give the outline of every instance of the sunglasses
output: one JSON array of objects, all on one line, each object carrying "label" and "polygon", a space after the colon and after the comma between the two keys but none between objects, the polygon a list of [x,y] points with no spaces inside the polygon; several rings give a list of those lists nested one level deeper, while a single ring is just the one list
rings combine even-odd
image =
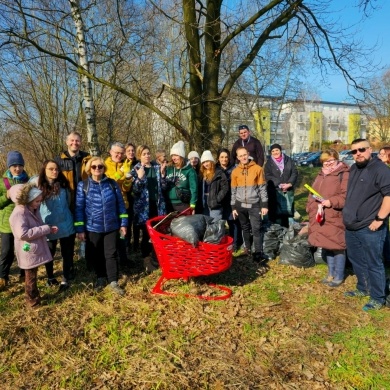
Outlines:
[{"label": "sunglasses", "polygon": [[360,153],[364,153],[368,148],[369,150],[369,147],[361,147],[363,148],[359,148],[351,150],[350,153],[353,155],[357,154],[358,150]]},{"label": "sunglasses", "polygon": [[99,170],[103,169],[105,167],[102,165],[91,165],[91,168],[94,170],[98,169]]}]

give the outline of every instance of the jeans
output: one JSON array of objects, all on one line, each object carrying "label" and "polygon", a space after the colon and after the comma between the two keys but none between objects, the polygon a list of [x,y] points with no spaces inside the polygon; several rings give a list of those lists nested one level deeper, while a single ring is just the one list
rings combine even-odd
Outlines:
[{"label": "jeans", "polygon": [[346,241],[349,261],[350,260],[357,278],[357,289],[361,291],[369,294],[371,299],[383,304],[385,301],[385,271],[382,256],[384,243],[386,235],[387,226],[382,225],[380,229],[376,231],[372,231],[367,227],[361,229],[356,231],[346,230]]},{"label": "jeans", "polygon": [[251,208],[245,208],[238,204],[236,204],[235,208],[238,213],[238,218],[241,225],[245,247],[249,249],[251,248],[251,232],[252,232],[254,248],[256,253],[263,253],[263,234],[261,230],[261,222],[260,209],[259,204]]},{"label": "jeans", "polygon": [[[74,266],[73,259],[74,254],[75,234],[69,235],[71,236],[60,238],[59,241],[60,241],[61,255],[63,259],[63,273],[62,282],[68,282],[71,274],[74,270],[73,271]],[[49,248],[52,255],[54,259],[58,239],[48,241]]]},{"label": "jeans", "polygon": [[387,219],[384,223],[386,230],[386,235],[383,252],[384,263],[387,265],[390,265],[390,243],[389,224],[389,219]]},{"label": "jeans", "polygon": [[107,277],[109,284],[113,281],[118,281],[117,253],[116,244],[118,231],[116,230],[106,233],[87,232],[87,239],[90,243],[90,251],[91,261],[93,265],[98,279]]},{"label": "jeans", "polygon": [[14,258],[14,237],[12,233],[1,233],[1,245],[0,268],[0,278],[8,280],[9,278],[10,269],[12,265]]},{"label": "jeans", "polygon": [[206,205],[203,210],[203,215],[213,218],[213,222],[216,222],[222,219],[223,209],[221,208],[216,209],[212,210]]},{"label": "jeans", "polygon": [[328,275],[333,277],[334,281],[340,281],[344,280],[344,274],[346,258],[344,250],[331,250],[323,249],[327,261],[328,267]]}]

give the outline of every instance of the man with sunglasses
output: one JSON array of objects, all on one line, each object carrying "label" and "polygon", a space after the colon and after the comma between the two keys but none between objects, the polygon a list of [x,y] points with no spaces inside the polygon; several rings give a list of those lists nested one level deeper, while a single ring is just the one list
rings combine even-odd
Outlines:
[{"label": "man with sunglasses", "polygon": [[237,149],[241,147],[245,147],[248,152],[250,157],[254,160],[254,162],[263,167],[264,163],[264,152],[263,147],[260,141],[256,138],[252,136],[249,129],[247,125],[241,125],[238,127],[239,135],[239,139],[234,143],[231,154],[232,161],[238,163],[237,153]]},{"label": "man with sunglasses", "polygon": [[355,163],[351,168],[348,183],[346,200],[343,210],[343,220],[346,227],[346,240],[348,257],[352,264],[357,278],[356,290],[345,292],[346,297],[370,297],[369,302],[362,307],[364,311],[381,309],[385,302],[385,271],[382,256],[387,227],[384,222],[390,213],[390,169],[378,159],[371,156],[372,148],[367,140],[359,138],[354,140],[351,145],[351,150]]}]

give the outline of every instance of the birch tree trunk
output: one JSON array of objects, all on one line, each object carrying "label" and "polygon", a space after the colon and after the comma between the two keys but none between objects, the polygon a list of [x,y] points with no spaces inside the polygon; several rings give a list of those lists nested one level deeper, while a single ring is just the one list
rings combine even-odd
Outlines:
[{"label": "birch tree trunk", "polygon": [[[96,128],[96,118],[95,109],[92,91],[92,80],[82,73],[81,77],[81,81],[83,97],[83,104],[86,120],[88,145],[89,151],[92,156],[95,156],[100,154],[98,142],[98,136]],[[71,8],[72,17],[74,21],[76,29],[77,49],[80,66],[89,73],[89,66],[87,54],[87,49],[84,32],[84,25],[78,0],[69,0]]]}]

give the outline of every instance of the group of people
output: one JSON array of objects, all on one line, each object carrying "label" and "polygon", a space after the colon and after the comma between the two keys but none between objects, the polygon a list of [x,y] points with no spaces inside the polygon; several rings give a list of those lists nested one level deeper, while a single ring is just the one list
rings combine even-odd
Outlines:
[{"label": "group of people", "polygon": [[[172,146],[169,156],[162,150],[158,150],[153,160],[149,146],[114,142],[106,159],[81,151],[81,135],[74,131],[66,137],[67,150],[53,159],[45,161],[38,175],[30,178],[24,170],[24,158],[18,151],[8,152],[7,169],[0,184],[1,247],[0,270],[0,290],[6,288],[15,251],[25,284],[26,300],[31,307],[41,303],[37,283],[37,267],[45,263],[48,286],[59,285],[59,291],[66,291],[75,273],[73,262],[75,238],[85,243],[85,256],[88,265],[96,271],[95,289],[100,290],[108,285],[116,294],[123,295],[125,290],[118,284],[119,267],[130,266],[129,253],[140,250],[146,272],[152,272],[158,264],[146,227],[146,220],[172,211],[198,213],[212,217],[215,221],[226,220],[234,243],[234,256],[248,255],[263,269],[264,262],[262,225],[265,218],[288,228],[294,214],[294,189],[298,176],[298,171],[292,159],[284,154],[279,143],[270,146],[270,156],[266,164],[262,145],[251,133],[246,124],[238,128],[239,138],[231,150],[220,148],[215,159],[211,151],[205,150],[200,156],[195,150],[186,155],[184,141],[179,141]],[[346,248],[358,279],[357,291],[349,292],[349,296],[370,295],[370,300],[364,310],[381,307],[385,298],[384,288],[385,278],[383,265],[380,261],[388,229],[387,218],[390,211],[390,171],[380,160],[371,158],[369,142],[360,138],[352,143],[352,150],[356,163],[350,172],[348,166],[339,161],[337,151],[325,150],[321,156],[323,167],[312,186],[322,197],[309,197],[307,208],[309,216],[309,242],[325,249],[329,272],[323,282],[332,287],[338,287],[344,281],[345,253]],[[53,273],[53,257],[59,240],[63,264],[62,282],[58,282]]]},{"label": "group of people", "polygon": [[356,290],[344,292],[346,297],[369,297],[368,302],[362,307],[365,311],[381,309],[385,303],[386,297],[386,277],[384,263],[388,258],[389,236],[390,190],[390,173],[389,166],[390,147],[381,148],[378,158],[372,157],[372,149],[368,140],[360,138],[354,140],[351,144],[351,153],[355,161],[351,168],[340,160],[337,151],[331,149],[323,151],[320,157],[322,168],[312,184],[315,194],[309,196],[306,209],[309,215],[308,238],[310,244],[315,247],[321,247],[328,266],[328,274],[321,282],[332,288],[340,286],[345,278],[345,266],[347,256],[351,263],[357,279]]}]

